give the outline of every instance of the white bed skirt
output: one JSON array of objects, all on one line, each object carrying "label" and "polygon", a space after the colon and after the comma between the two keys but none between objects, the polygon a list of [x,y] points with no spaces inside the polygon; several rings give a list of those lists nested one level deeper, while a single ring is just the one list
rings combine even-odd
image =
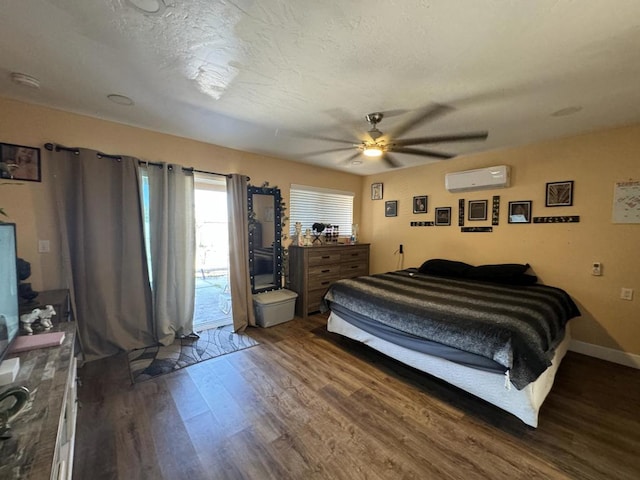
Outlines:
[{"label": "white bed skirt", "polygon": [[568,348],[570,340],[569,328],[567,325],[565,337],[556,349],[552,364],[536,381],[519,390],[509,383],[509,388],[505,387],[505,375],[474,369],[437,357],[405,348],[379,338],[348,323],[332,312],[328,320],[327,330],[361,342],[382,353],[401,362],[441,379],[474,395],[514,415],[530,426],[537,427],[540,407],[551,389],[558,367]]}]

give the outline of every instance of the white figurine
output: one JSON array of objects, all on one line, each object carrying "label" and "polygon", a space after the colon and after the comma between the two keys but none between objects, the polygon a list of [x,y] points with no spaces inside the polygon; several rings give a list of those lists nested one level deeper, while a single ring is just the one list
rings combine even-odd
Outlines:
[{"label": "white figurine", "polygon": [[295,225],[295,235],[294,244],[297,246],[304,246],[304,241],[302,233],[302,226],[301,222],[296,222]]},{"label": "white figurine", "polygon": [[39,316],[42,326],[47,330],[52,329],[51,317],[56,314],[56,312],[52,305],[46,305],[45,309],[41,310]]},{"label": "white figurine", "polygon": [[312,244],[311,236],[311,232],[309,228],[307,228],[305,233],[304,242],[304,246],[311,246]]},{"label": "white figurine", "polygon": [[37,308],[28,313],[20,316],[20,321],[24,330],[25,330],[29,336],[33,333],[33,329],[30,327],[33,323],[40,320],[40,316],[41,310]]}]

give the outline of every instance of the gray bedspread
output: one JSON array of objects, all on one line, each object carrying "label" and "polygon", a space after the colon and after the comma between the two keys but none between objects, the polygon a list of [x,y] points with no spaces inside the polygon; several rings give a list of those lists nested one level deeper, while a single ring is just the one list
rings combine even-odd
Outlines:
[{"label": "gray bedspread", "polygon": [[419,274],[416,269],[403,270],[339,281],[331,285],[324,298],[326,309],[335,304],[400,331],[489,358],[509,370],[511,381],[516,388],[521,389],[534,380],[550,365],[555,348],[564,336],[565,326],[570,319],[581,314],[567,293],[558,288],[542,285],[512,286],[462,279],[449,278]]}]

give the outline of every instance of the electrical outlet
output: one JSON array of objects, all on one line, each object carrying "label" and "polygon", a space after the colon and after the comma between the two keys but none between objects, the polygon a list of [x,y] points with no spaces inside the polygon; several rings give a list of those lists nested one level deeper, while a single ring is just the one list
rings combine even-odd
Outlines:
[{"label": "electrical outlet", "polygon": [[49,240],[39,240],[38,243],[38,252],[41,253],[49,253],[50,251],[50,244]]},{"label": "electrical outlet", "polygon": [[620,298],[624,300],[632,301],[633,299],[633,289],[629,288],[623,288],[625,287],[621,288]]},{"label": "electrical outlet", "polygon": [[597,276],[601,276],[602,274],[602,266],[600,262],[594,262],[592,265],[592,275]]}]

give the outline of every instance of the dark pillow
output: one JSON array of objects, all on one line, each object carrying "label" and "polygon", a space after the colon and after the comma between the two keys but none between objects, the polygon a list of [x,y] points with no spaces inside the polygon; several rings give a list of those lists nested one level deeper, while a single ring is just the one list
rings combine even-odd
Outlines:
[{"label": "dark pillow", "polygon": [[464,277],[469,270],[473,268],[472,266],[463,262],[447,260],[445,259],[431,259],[426,261],[420,266],[418,270],[420,273],[443,276],[458,277]]},{"label": "dark pillow", "polygon": [[471,268],[466,272],[466,277],[470,279],[493,282],[497,283],[515,285],[530,285],[537,282],[537,277],[523,273],[529,269],[529,264],[499,264],[497,265],[483,265]]},{"label": "dark pillow", "polygon": [[498,264],[494,265],[484,265],[473,267],[467,271],[467,278],[488,279],[492,279],[510,277],[517,275],[524,274],[529,268],[529,264]]},{"label": "dark pillow", "polygon": [[537,283],[537,276],[533,275],[525,274],[519,274],[521,275],[516,275],[510,279],[505,279],[505,281],[500,283],[505,283],[513,285],[532,285]]}]

